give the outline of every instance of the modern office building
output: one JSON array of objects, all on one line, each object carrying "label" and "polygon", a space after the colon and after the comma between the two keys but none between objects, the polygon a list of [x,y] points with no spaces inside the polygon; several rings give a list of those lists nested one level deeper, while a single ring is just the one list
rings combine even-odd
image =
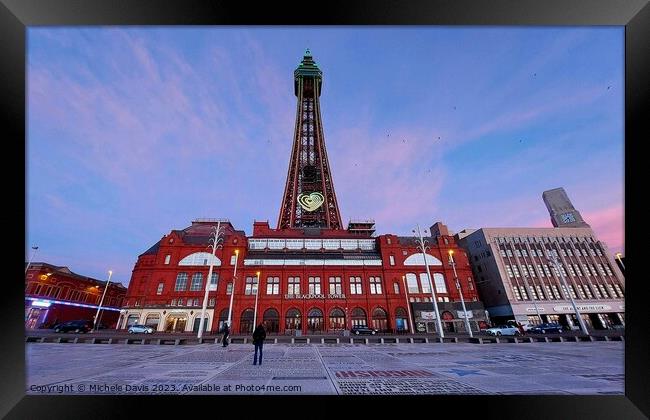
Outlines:
[{"label": "modern office building", "polygon": [[[456,239],[469,255],[480,298],[489,312],[493,322],[501,322],[512,319],[525,323],[558,322],[568,327],[577,328],[578,324],[569,296],[573,298],[588,328],[597,329],[624,327],[625,306],[624,302],[625,284],[622,274],[605,244],[599,241],[589,227],[571,227],[567,228],[485,228],[462,231],[456,235]],[[553,262],[553,257],[557,257],[557,265]]]}]

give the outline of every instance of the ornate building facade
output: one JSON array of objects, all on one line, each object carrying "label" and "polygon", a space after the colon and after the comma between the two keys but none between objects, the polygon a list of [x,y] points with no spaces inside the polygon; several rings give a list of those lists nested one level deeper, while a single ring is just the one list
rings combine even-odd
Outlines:
[{"label": "ornate building facade", "polygon": [[[405,331],[433,332],[435,328],[432,287],[435,291],[444,328],[449,331],[461,331],[465,329],[456,279],[448,253],[453,250],[458,282],[468,306],[467,315],[475,331],[485,319],[485,311],[478,299],[469,261],[441,222],[432,226],[426,256],[418,249],[414,237],[402,237],[390,234],[375,236],[374,220],[353,220],[343,227],[325,146],[319,99],[322,91],[322,73],[308,51],[294,74],[294,91],[297,98],[296,124],[286,183],[276,228],[272,228],[267,221],[255,221],[250,237],[225,219],[195,220],[186,229],[170,231],[139,257],[133,271],[120,321],[120,329],[136,323],[154,326],[159,331],[182,332],[198,331],[205,301],[206,331],[217,332],[229,320],[234,333],[251,333],[255,324],[263,322],[270,333],[316,334],[344,331],[355,325],[366,325],[382,331]],[[217,229],[220,246],[212,254],[209,240]],[[432,279],[426,273],[425,261],[429,265]]]}]

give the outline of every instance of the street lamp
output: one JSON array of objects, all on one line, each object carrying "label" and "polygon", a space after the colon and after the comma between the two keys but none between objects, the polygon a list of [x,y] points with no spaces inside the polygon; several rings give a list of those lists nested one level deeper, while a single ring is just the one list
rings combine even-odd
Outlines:
[{"label": "street lamp", "polygon": [[28,263],[25,270],[25,274],[27,274],[27,272],[35,255],[38,248],[38,246],[32,246],[32,254],[28,261]]},{"label": "street lamp", "polygon": [[235,258],[234,271],[232,285],[230,301],[228,315],[227,324],[230,329],[231,327],[231,318],[233,302],[233,298],[235,293],[235,288],[236,276],[238,257],[239,251],[237,248],[235,251]]},{"label": "street lamp", "polygon": [[259,291],[259,287],[260,271],[257,271],[256,276],[257,274],[257,283],[255,289],[255,299],[254,316],[254,320],[253,325],[254,329],[257,326],[256,321],[257,311],[258,301]]},{"label": "street lamp", "polygon": [[[216,249],[222,247],[221,241],[223,239],[219,237],[221,233],[220,221],[219,220],[216,229],[213,225],[213,236],[210,240],[212,249],[212,257],[210,260],[210,265],[208,275],[206,282],[204,297],[203,301],[198,333],[197,338],[201,339],[203,334],[204,329],[205,317],[207,307],[209,291],[210,289],[213,270],[216,251]],[[213,319],[216,314],[216,304],[213,313]]]},{"label": "street lamp", "polygon": [[93,326],[93,330],[96,330],[97,326],[98,317],[103,303],[104,298],[108,289],[108,288],[112,274],[112,270],[108,271],[109,275],[108,280],[105,286],[103,294],[98,307],[97,312],[95,316]]},{"label": "street lamp", "polygon": [[[444,338],[444,333],[441,322],[438,308],[437,301],[429,267],[426,256],[426,248],[430,248],[424,245],[427,241],[424,240],[420,231],[419,224],[417,224],[417,234],[416,239],[419,243],[418,246],[422,254],[429,281],[430,289],[432,294],[433,302],[433,306],[435,311],[438,330],[441,338]],[[416,232],[415,230],[411,231],[415,234]],[[424,233],[427,233],[426,229]]]},{"label": "street lamp", "polygon": [[625,267],[622,261],[621,256],[622,258],[622,253],[619,252],[615,254],[616,257],[621,265],[623,269],[624,271],[625,269]]},{"label": "street lamp", "polygon": [[408,314],[409,320],[408,318],[409,324],[409,328],[411,332],[411,335],[415,333],[413,328],[411,312],[409,299],[408,298],[408,290],[406,286],[405,277],[406,276],[402,276],[403,286],[405,291],[406,307],[407,305]]},{"label": "street lamp", "polygon": [[560,276],[566,290],[569,298],[573,307],[580,325],[581,330],[585,335],[589,334],[583,319],[582,318],[580,313],[570,292],[569,287],[561,270],[556,255],[552,253],[549,253],[549,260],[553,262],[556,270]]},{"label": "street lamp", "polygon": [[465,303],[460,284],[457,274],[456,269],[456,264],[453,257],[453,250],[449,250],[449,262],[452,266],[454,273],[455,283],[460,295],[462,306],[464,312],[464,316],[466,328],[469,333],[470,337],[474,337],[469,323],[468,314],[466,308]]}]

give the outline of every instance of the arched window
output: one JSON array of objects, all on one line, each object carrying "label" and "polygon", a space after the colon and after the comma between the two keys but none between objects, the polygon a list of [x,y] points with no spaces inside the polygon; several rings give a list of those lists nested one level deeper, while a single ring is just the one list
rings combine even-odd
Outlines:
[{"label": "arched window", "polygon": [[345,318],[345,314],[340,308],[335,308],[330,311],[329,318],[329,331],[335,331],[344,330],[346,327]]},{"label": "arched window", "polygon": [[263,322],[267,333],[275,333],[279,332],[279,322],[280,318],[277,309],[269,308],[264,312],[263,317]]},{"label": "arched window", "polygon": [[294,308],[287,311],[285,318],[285,331],[301,330],[302,326],[301,314],[299,310]]},{"label": "arched window", "polygon": [[253,332],[254,310],[249,308],[243,311],[240,320],[240,327],[239,332],[242,333],[249,334]]},{"label": "arched window", "polygon": [[356,307],[352,310],[351,314],[352,326],[366,326],[368,325],[367,321],[366,312],[361,308]]},{"label": "arched window", "polygon": [[376,329],[380,331],[385,331],[388,329],[387,314],[385,310],[381,308],[377,308],[373,311],[372,318],[372,328]]},{"label": "arched window", "polygon": [[323,312],[317,308],[312,308],[308,313],[308,331],[312,333],[320,332],[324,330],[323,317]]},{"label": "arched window", "polygon": [[[404,266],[424,266],[424,259],[421,253],[417,253],[408,257],[404,262]],[[428,266],[442,266],[442,262],[438,259],[430,254],[426,254],[426,258]]]},{"label": "arched window", "polygon": [[408,292],[411,293],[419,293],[419,289],[416,275],[413,273],[407,273],[405,277],[406,277]]},{"label": "arched window", "polygon": [[214,256],[210,253],[206,252],[197,252],[187,256],[181,260],[178,264],[180,266],[203,266],[208,265],[212,262],[213,265],[217,266],[221,266],[221,261],[218,257]]}]

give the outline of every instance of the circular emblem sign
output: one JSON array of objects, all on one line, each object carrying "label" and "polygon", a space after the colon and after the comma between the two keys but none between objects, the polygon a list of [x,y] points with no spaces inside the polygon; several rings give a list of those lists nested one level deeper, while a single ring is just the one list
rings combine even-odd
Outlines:
[{"label": "circular emblem sign", "polygon": [[314,211],[322,205],[324,201],[324,196],[319,192],[313,192],[309,194],[300,194],[298,197],[298,202],[301,206],[301,207],[307,211]]}]

